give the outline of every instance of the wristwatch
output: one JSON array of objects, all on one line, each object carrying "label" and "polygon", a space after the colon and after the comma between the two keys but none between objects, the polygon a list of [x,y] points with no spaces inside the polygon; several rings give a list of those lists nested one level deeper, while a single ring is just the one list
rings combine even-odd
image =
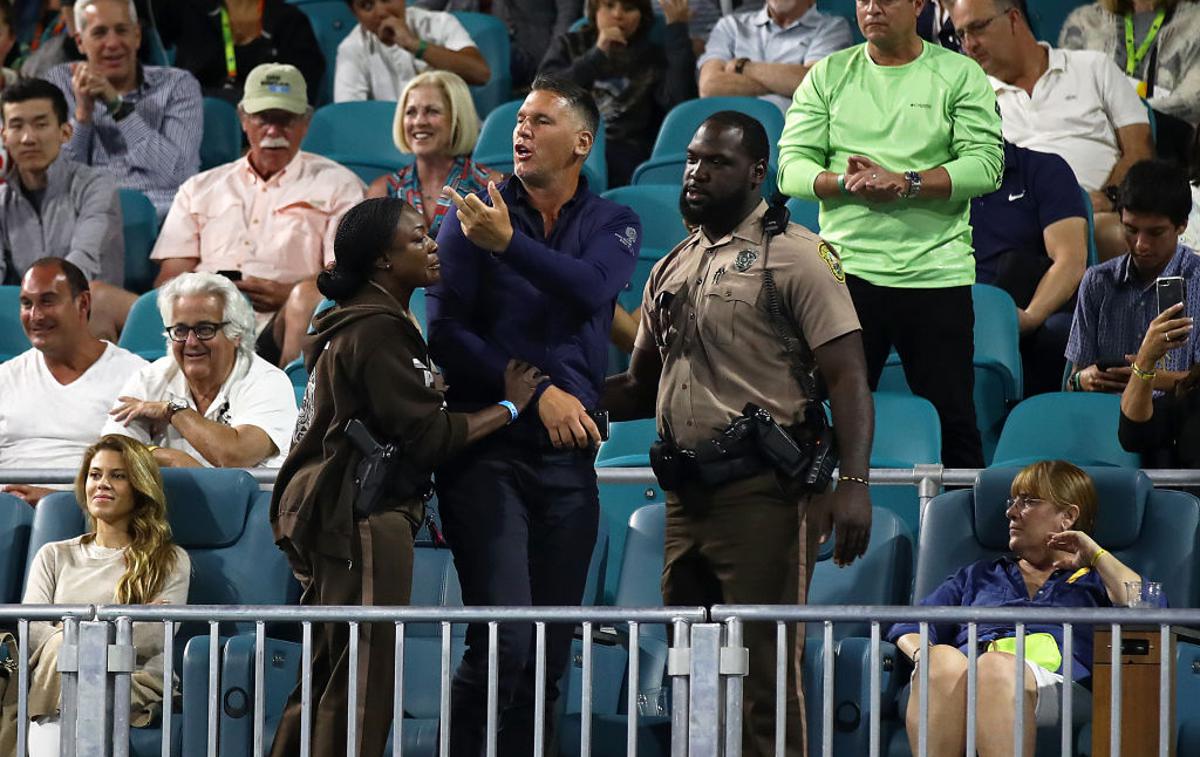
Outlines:
[{"label": "wristwatch", "polygon": [[119,122],[134,111],[134,104],[125,100],[121,95],[117,95],[117,97],[112,101],[104,103],[113,120]]},{"label": "wristwatch", "polygon": [[749,61],[749,58],[743,57],[739,58],[735,61],[734,74],[742,75],[745,67]]},{"label": "wristwatch", "polygon": [[910,199],[917,196],[921,190],[922,182],[921,178],[918,172],[914,171],[908,171],[903,174],[908,186],[902,196],[907,199]]},{"label": "wristwatch", "polygon": [[183,410],[188,409],[189,405],[184,401],[175,399],[169,401],[167,404],[168,413],[167,418],[167,422],[170,423],[175,413]]}]

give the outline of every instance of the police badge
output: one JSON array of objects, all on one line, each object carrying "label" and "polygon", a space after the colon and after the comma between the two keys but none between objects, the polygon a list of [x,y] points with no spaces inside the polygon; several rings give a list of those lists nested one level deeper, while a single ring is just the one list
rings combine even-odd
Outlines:
[{"label": "police badge", "polygon": [[754,263],[759,255],[756,251],[749,249],[745,249],[737,254],[734,263],[734,268],[739,272],[746,272]]}]

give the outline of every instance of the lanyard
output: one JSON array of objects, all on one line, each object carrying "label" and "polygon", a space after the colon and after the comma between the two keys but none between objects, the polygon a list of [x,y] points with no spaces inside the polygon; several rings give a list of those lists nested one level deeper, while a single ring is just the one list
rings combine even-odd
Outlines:
[{"label": "lanyard", "polygon": [[[228,9],[222,4],[219,10],[223,40],[227,77],[229,82],[236,82],[238,74],[235,51],[235,46]],[[262,29],[265,0],[259,0],[259,22],[260,34]]]},{"label": "lanyard", "polygon": [[1132,14],[1125,14],[1124,19],[1125,25],[1126,69],[1127,75],[1132,76],[1155,40],[1166,16],[1166,9],[1160,7],[1141,45],[1135,50],[1135,41]]}]

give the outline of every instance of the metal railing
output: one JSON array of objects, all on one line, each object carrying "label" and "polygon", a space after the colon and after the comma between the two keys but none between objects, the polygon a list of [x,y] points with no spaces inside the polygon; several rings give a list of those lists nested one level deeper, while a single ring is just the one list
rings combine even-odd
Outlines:
[{"label": "metal railing", "polygon": [[[207,698],[198,714],[196,702],[184,700],[184,718],[204,717],[205,754],[218,755],[218,729],[222,714],[220,622],[254,623],[252,755],[261,755],[270,741],[265,729],[266,623],[298,623],[301,627],[301,755],[308,755],[314,704],[310,676],[314,623],[347,623],[350,631],[346,754],[353,754],[356,735],[357,628],[363,623],[392,623],[396,625],[392,755],[400,755],[403,742],[406,626],[427,622],[440,626],[440,733],[437,754],[448,755],[450,725],[451,626],[463,623],[486,623],[489,631],[486,748],[489,757],[496,755],[499,717],[497,625],[504,623],[534,623],[537,669],[532,756],[543,757],[547,718],[545,703],[546,624],[579,624],[582,644],[581,755],[592,755],[592,650],[598,625],[624,627],[629,650],[637,650],[642,627],[661,624],[672,630],[665,675],[671,686],[670,706],[671,757],[739,757],[742,743],[742,682],[747,673],[743,631],[748,623],[775,624],[776,753],[782,756],[785,740],[784,699],[791,648],[784,640],[793,624],[820,623],[823,639],[820,656],[809,660],[822,678],[820,755],[834,756],[835,711],[840,695],[833,684],[838,667],[862,664],[852,657],[839,663],[833,628],[840,623],[869,624],[868,698],[859,705],[869,710],[866,755],[882,755],[883,675],[897,672],[884,663],[899,653],[881,639],[890,621],[920,624],[920,659],[928,659],[930,624],[968,624],[966,753],[973,755],[977,737],[977,624],[1006,623],[1016,628],[1015,672],[1023,681],[1025,629],[1033,624],[1055,624],[1064,627],[1063,659],[1068,681],[1062,688],[1060,742],[1063,755],[1073,754],[1071,663],[1074,630],[1107,626],[1112,630],[1109,754],[1121,755],[1121,637],[1124,626],[1157,626],[1160,643],[1158,682],[1158,755],[1171,754],[1172,658],[1167,653],[1172,626],[1200,626],[1200,609],[899,607],[895,606],[716,606],[712,608],[429,608],[165,606],[0,606],[0,622],[16,622],[20,639],[19,669],[18,754],[24,754],[27,736],[28,623],[64,619],[64,640],[58,661],[62,677],[62,755],[128,755],[130,680],[134,669],[133,622],[163,624],[164,691],[172,691],[176,623],[198,621],[208,625]],[[626,755],[637,755],[639,720],[639,655],[631,652],[626,663]],[[925,757],[929,737],[929,670],[918,664],[919,716],[916,757]],[[1015,754],[1020,757],[1025,714],[1022,686],[1013,699]],[[161,754],[171,755],[172,707],[163,709]]]}]

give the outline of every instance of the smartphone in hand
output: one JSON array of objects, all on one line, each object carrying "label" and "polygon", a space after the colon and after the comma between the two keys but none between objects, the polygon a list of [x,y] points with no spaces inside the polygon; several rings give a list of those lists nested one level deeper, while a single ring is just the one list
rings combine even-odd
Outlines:
[{"label": "smartphone in hand", "polygon": [[[1184,278],[1179,276],[1159,277],[1156,281],[1156,289],[1158,312],[1161,313],[1173,305],[1184,302]],[[1178,317],[1183,317],[1182,312]]]},{"label": "smartphone in hand", "polygon": [[220,270],[216,272],[233,282],[237,282],[242,280],[242,272],[239,270]]}]

